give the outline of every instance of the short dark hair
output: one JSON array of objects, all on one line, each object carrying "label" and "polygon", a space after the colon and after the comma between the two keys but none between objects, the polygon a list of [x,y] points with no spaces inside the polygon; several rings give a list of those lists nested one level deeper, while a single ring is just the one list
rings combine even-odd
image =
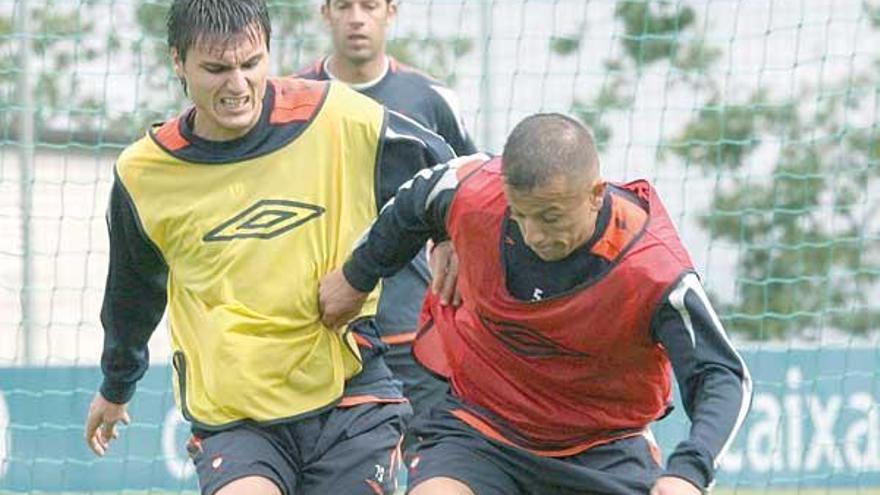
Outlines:
[{"label": "short dark hair", "polygon": [[581,123],[575,119],[566,115],[557,113],[540,113],[529,116],[516,125],[509,135],[502,154],[503,172],[505,182],[509,187],[521,191],[529,191],[546,183],[551,179],[560,175],[576,180],[582,179],[587,180],[598,173],[598,156],[593,138],[589,130]]},{"label": "short dark hair", "polygon": [[265,0],[174,0],[169,10],[167,21],[168,48],[176,49],[181,61],[185,61],[187,50],[205,38],[221,40],[243,33],[256,34],[263,33],[268,51],[271,34],[271,24]]}]

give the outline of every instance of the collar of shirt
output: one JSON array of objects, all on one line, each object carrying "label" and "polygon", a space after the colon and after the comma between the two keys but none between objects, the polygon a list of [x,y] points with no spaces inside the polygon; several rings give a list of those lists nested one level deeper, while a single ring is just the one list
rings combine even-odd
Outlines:
[{"label": "collar of shirt", "polygon": [[390,67],[390,63],[387,55],[383,57],[384,64],[380,75],[373,80],[362,83],[349,83],[339,78],[330,71],[330,62],[333,56],[331,55],[326,57],[323,64],[323,69],[326,75],[331,79],[343,82],[356,91],[362,91],[370,88],[374,86],[384,79],[388,72]]}]

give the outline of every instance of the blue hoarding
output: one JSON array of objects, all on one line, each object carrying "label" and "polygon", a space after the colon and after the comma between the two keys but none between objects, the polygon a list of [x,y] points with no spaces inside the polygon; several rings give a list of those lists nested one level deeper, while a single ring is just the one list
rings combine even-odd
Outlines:
[{"label": "blue hoarding", "polygon": [[[742,487],[880,487],[880,348],[843,348],[839,349],[754,349],[743,352],[752,374],[755,392],[752,411],[721,465],[717,484]],[[141,490],[196,490],[193,468],[186,459],[184,447],[189,431],[174,407],[170,386],[171,372],[168,366],[154,366],[142,381],[130,409],[133,419],[105,458],[98,459],[84,446],[83,427],[86,411],[101,376],[95,367],[0,368],[0,490],[23,491],[66,491]],[[678,440],[687,435],[688,423],[680,408],[653,428],[666,453],[672,450]]]}]

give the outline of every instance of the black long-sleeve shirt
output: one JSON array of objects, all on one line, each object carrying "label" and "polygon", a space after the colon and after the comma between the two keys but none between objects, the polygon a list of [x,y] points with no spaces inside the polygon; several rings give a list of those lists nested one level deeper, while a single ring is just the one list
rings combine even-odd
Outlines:
[{"label": "black long-sleeve shirt", "polygon": [[[672,287],[654,314],[650,330],[654,339],[665,348],[675,373],[685,410],[692,422],[689,437],[680,443],[669,457],[665,474],[684,478],[701,487],[708,487],[714,478],[720,456],[728,449],[748,411],[751,399],[751,380],[744,362],[732,346],[696,275],[688,272]],[[353,286],[361,290],[371,289],[379,278],[392,273],[413,256],[429,237],[439,240],[447,238],[446,219],[458,185],[454,161],[452,166],[445,164],[420,174],[402,186],[393,202],[384,208],[379,218],[343,267],[345,276]],[[518,299],[531,300],[561,294],[606,271],[609,261],[590,252],[593,242],[601,236],[610,215],[611,201],[605,201],[597,221],[597,233],[567,258],[552,262],[544,262],[526,246],[515,222],[507,218],[503,229],[511,242],[501,242],[507,289]]]},{"label": "black long-sleeve shirt", "polygon": [[[110,260],[101,314],[105,335],[101,364],[104,377],[100,392],[108,400],[115,403],[127,403],[133,396],[137,382],[147,370],[149,359],[147,343],[165,311],[167,300],[168,267],[160,252],[143,231],[131,199],[120,179],[116,178],[112,187],[107,216],[110,246]],[[378,177],[376,187],[377,209],[391,198],[401,184],[419,170],[453,158],[453,151],[440,137],[406,117],[387,110],[377,163]],[[182,152],[187,160],[210,166],[238,166],[236,162],[267,151],[277,145],[279,129],[269,122],[274,90],[270,84],[264,100],[263,112],[257,125],[242,138],[225,142],[211,142],[200,138],[193,133],[192,124],[195,113],[191,112],[181,120],[181,133],[191,145]]]}]

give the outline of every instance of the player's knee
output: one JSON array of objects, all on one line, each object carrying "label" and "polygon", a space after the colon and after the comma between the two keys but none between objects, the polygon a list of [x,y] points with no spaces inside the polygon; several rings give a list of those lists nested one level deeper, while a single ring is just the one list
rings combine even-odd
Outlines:
[{"label": "player's knee", "polygon": [[445,477],[431,478],[420,483],[407,493],[411,495],[476,495],[466,484],[454,479]]},{"label": "player's knee", "polygon": [[262,476],[248,476],[233,481],[224,486],[214,494],[217,495],[281,495],[282,493],[278,486],[272,481]]}]

